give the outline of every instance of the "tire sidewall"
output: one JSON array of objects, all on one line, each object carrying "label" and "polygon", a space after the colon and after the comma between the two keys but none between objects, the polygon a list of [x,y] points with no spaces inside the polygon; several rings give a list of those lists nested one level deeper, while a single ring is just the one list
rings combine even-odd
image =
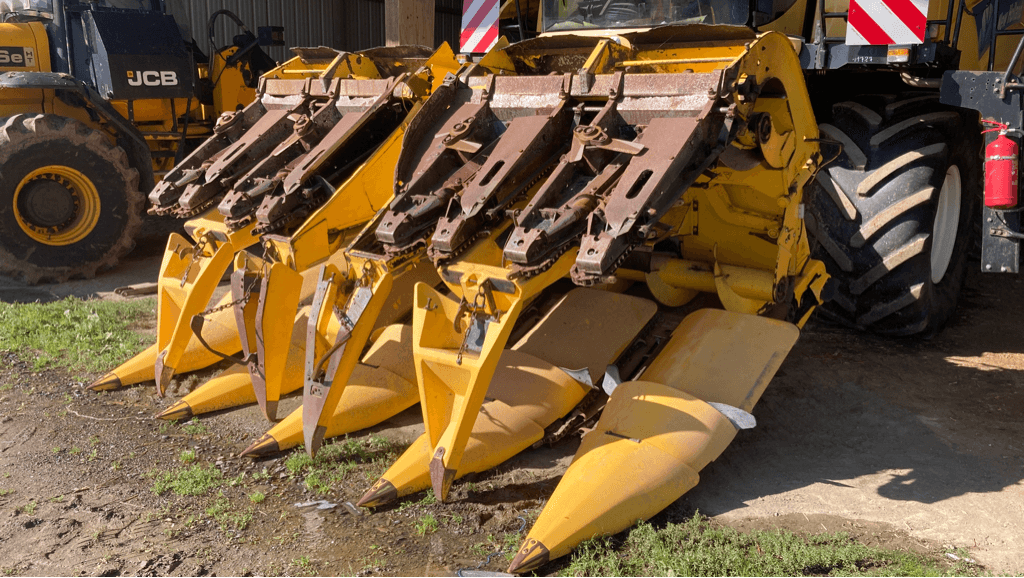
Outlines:
[{"label": "tire sidewall", "polygon": [[[87,262],[99,261],[119,241],[128,223],[129,201],[132,187],[126,176],[109,156],[114,150],[96,151],[71,122],[67,124],[66,133],[56,134],[50,131],[40,134],[23,134],[21,139],[12,140],[8,150],[0,156],[0,227],[5,233],[0,241],[4,249],[15,258],[35,266],[48,268],[59,267],[73,268]],[[24,177],[34,170],[49,165],[64,165],[79,172],[92,182],[99,196],[100,208],[97,223],[84,239],[68,245],[54,246],[40,243],[26,234],[16,220],[13,203],[16,189]]]},{"label": "tire sidewall", "polygon": [[[823,172],[823,178],[835,181],[840,196],[845,194],[858,211],[855,218],[843,213],[819,182],[811,182],[808,197],[817,233],[829,237],[830,250],[816,240],[812,245],[814,256],[824,260],[845,301],[828,303],[820,309],[827,317],[857,328],[893,335],[934,335],[952,315],[966,274],[974,228],[980,204],[981,178],[981,140],[976,117],[938,104],[938,99],[922,100],[919,93],[881,99],[867,96],[850,100],[879,115],[880,124],[869,122],[871,114],[862,114],[849,107],[837,106],[829,122],[848,136],[866,157],[865,167],[855,167],[845,153]],[[954,246],[945,273],[937,284],[932,281],[931,253],[935,237],[935,219],[947,170],[954,164],[960,170],[961,194]],[[912,160],[867,191],[860,191],[860,183],[872,172],[900,158],[905,153],[944,143],[945,151]],[[882,131],[924,114],[955,112],[942,121],[911,124],[876,145],[870,141]],[[871,282],[872,275],[888,258],[899,259],[899,252],[906,251],[924,235],[928,236],[920,250]],[[928,187],[935,187],[929,202],[899,209],[894,218],[881,216]],[[920,284],[920,292],[915,301],[883,317],[874,316],[874,308],[906,299]],[[852,243],[862,226],[877,216],[887,223],[874,231],[861,247]],[[850,269],[840,268],[835,251],[842,251]],[[894,114],[887,113],[890,102],[898,106]],[[919,103],[900,106],[909,99]]]}]

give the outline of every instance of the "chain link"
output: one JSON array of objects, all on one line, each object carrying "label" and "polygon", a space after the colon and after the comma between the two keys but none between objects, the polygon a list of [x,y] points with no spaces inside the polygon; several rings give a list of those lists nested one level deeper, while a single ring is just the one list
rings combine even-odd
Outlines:
[{"label": "chain link", "polygon": [[203,251],[208,243],[207,234],[203,234],[197,241],[192,253],[191,258],[182,275],[180,281],[180,286],[183,287],[186,283],[191,269],[203,253]]},{"label": "chain link", "polygon": [[[269,268],[268,261],[264,259],[259,270],[243,288],[243,296],[225,304],[211,307],[199,313],[198,315],[205,318],[209,315],[231,308],[237,305],[245,306],[250,300],[257,283],[261,282],[266,276]],[[270,242],[265,242],[265,249],[269,251],[270,247]]]}]

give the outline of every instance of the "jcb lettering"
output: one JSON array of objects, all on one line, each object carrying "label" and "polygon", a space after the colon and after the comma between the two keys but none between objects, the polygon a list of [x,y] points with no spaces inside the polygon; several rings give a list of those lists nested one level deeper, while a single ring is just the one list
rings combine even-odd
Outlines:
[{"label": "jcb lettering", "polygon": [[129,85],[135,87],[144,85],[147,86],[178,86],[178,80],[175,71],[151,71],[128,71],[127,75],[128,79],[127,81]]}]

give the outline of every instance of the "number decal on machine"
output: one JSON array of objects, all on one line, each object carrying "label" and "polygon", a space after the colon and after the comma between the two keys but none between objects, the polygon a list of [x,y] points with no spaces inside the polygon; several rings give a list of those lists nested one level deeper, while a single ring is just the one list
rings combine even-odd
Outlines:
[{"label": "number decal on machine", "polygon": [[0,67],[19,67],[34,68],[36,64],[35,62],[34,51],[33,47],[18,47],[0,46]]}]

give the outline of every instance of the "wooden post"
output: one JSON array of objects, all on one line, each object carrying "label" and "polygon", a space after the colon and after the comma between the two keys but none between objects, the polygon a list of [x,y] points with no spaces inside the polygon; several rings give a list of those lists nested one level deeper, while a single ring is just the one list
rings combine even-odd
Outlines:
[{"label": "wooden post", "polygon": [[385,0],[385,34],[387,46],[406,45],[421,45],[433,48],[435,43],[434,36],[435,0]]}]

